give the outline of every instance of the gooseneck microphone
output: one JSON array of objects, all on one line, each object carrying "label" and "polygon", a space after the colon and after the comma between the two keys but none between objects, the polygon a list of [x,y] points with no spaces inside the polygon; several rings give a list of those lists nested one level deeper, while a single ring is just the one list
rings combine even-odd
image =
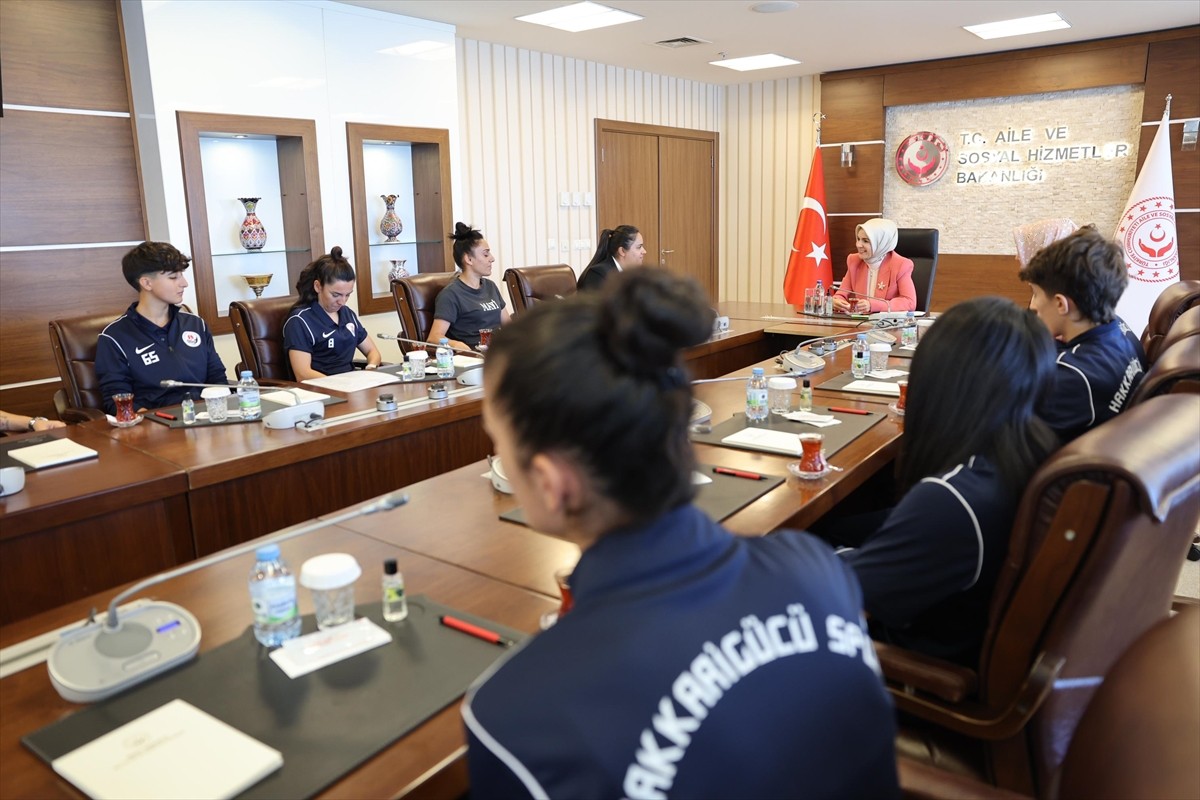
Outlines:
[{"label": "gooseneck microphone", "polygon": [[[434,343],[406,338],[397,335],[381,334],[375,334],[376,338],[389,341],[394,341],[417,345],[424,347],[439,347],[440,345]],[[468,349],[465,350],[447,345],[447,348],[456,353],[481,358],[485,357],[485,352]]]}]

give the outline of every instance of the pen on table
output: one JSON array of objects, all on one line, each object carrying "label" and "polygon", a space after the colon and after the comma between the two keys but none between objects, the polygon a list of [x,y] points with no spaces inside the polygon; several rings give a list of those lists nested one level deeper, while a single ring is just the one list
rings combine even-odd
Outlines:
[{"label": "pen on table", "polygon": [[832,406],[827,409],[832,412],[839,412],[860,415],[868,415],[872,412],[866,410],[843,407],[832,407]]},{"label": "pen on table", "polygon": [[503,647],[512,647],[513,641],[502,638],[498,633],[486,629],[449,615],[441,615],[440,620],[441,624],[482,640]]},{"label": "pen on table", "polygon": [[713,467],[713,473],[718,474],[753,480],[762,480],[766,477],[755,472],[744,471],[723,467]]},{"label": "pen on table", "polygon": [[175,420],[176,418],[175,416],[165,412],[159,411],[155,411],[154,415],[161,418],[169,420]]}]

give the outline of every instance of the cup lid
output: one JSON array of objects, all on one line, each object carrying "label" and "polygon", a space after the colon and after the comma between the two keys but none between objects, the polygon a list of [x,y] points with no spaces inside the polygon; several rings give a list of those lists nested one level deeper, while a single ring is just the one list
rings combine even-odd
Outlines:
[{"label": "cup lid", "polygon": [[338,589],[353,583],[361,574],[361,568],[353,555],[342,553],[328,553],[305,560],[301,568],[300,584],[308,588],[318,590]]},{"label": "cup lid", "polygon": [[884,343],[872,343],[870,346],[870,350],[874,352],[890,352],[891,348],[890,344]]},{"label": "cup lid", "polygon": [[410,351],[407,356],[411,360],[426,360],[428,357],[428,353],[424,350],[417,350],[413,351]]},{"label": "cup lid", "polygon": [[778,376],[768,379],[768,389],[787,390],[795,389],[797,385],[796,379],[782,376]]},{"label": "cup lid", "polygon": [[206,399],[217,398],[229,395],[230,392],[228,388],[216,387],[205,387],[201,393],[201,398]]}]

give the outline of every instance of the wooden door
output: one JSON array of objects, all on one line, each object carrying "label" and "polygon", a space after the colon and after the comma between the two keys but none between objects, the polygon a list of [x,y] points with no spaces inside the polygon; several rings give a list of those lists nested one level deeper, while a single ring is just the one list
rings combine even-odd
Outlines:
[{"label": "wooden door", "polygon": [[598,135],[597,200],[597,237],[602,229],[612,229],[623,224],[633,225],[641,231],[647,253],[644,265],[658,264],[657,253],[659,238],[659,158],[657,137],[633,133],[605,131]]}]

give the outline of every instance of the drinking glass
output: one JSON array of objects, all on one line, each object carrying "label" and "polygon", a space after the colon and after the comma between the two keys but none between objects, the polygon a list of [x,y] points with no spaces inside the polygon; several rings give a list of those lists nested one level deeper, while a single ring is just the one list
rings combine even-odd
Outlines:
[{"label": "drinking glass", "polygon": [[825,473],[828,467],[824,451],[824,435],[819,433],[803,433],[798,436],[802,450],[801,458],[796,464],[797,472],[813,476],[819,476]]},{"label": "drinking glass", "polygon": [[899,397],[896,403],[896,409],[900,411],[904,411],[906,407],[906,399],[908,388],[908,379],[903,379],[896,382],[899,388]]},{"label": "drinking glass", "polygon": [[489,328],[484,328],[479,331],[480,338],[477,350],[486,351],[490,345],[493,330]]},{"label": "drinking glass", "polygon": [[812,314],[814,310],[814,304],[815,290],[812,288],[806,288],[804,298],[804,310],[806,314]]},{"label": "drinking glass", "polygon": [[563,616],[570,611],[573,606],[573,596],[570,584],[570,580],[573,570],[571,569],[563,568],[555,571],[554,577],[559,589],[561,597],[560,606],[557,611],[544,613],[540,618],[540,629],[545,630],[551,627]]},{"label": "drinking glass", "polygon": [[134,421],[136,416],[134,408],[134,395],[131,393],[123,393],[114,394],[113,399],[116,411],[115,417],[118,423],[130,423]]}]

